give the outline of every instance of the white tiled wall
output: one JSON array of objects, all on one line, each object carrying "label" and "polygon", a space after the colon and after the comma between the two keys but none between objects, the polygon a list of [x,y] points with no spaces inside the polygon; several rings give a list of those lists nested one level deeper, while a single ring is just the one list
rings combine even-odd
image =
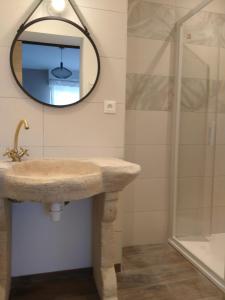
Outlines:
[{"label": "white tiled wall", "polygon": [[154,244],[161,243],[167,239],[168,233],[167,235],[168,227],[168,212],[165,210],[161,210],[159,211],[138,212],[127,214],[125,215],[124,232],[125,232],[123,240],[124,245],[135,245]]},{"label": "white tiled wall", "polygon": [[[156,243],[165,242],[167,234],[168,210],[169,203],[168,199],[169,191],[168,183],[169,169],[170,117],[170,112],[166,111],[134,110],[127,110],[126,117],[126,138],[125,159],[141,164],[142,170],[136,181],[128,186],[123,194],[124,214],[124,218],[123,222],[124,226],[123,242],[124,246]],[[128,36],[128,47],[127,74],[141,74],[165,76],[170,76],[174,74],[173,57],[173,46],[171,42],[154,39]],[[139,93],[151,93],[151,90],[145,90],[145,84],[137,88]],[[148,1],[153,2],[171,4],[171,1]],[[165,98],[169,97],[165,93]]]},{"label": "white tiled wall", "polygon": [[[84,102],[72,107],[63,109],[57,109],[46,107],[27,98],[15,83],[10,70],[9,61],[9,55],[10,45],[19,26],[34,6],[36,1],[24,0],[10,0],[1,2],[0,33],[0,145],[1,153],[12,144],[15,127],[20,118],[27,118],[30,125],[30,130],[21,132],[20,143],[29,148],[31,157],[57,157],[106,156],[123,157],[124,146],[125,92],[127,21],[127,0],[80,0],[76,1],[100,52],[102,70],[99,83],[91,96]],[[13,275],[20,275],[86,267],[91,266],[91,200],[72,204],[66,208],[60,223],[56,225],[51,223],[43,207],[38,205],[30,204],[13,205],[13,247],[12,256],[13,262],[12,267]],[[104,115],[103,110],[103,100],[114,100],[118,103],[116,115]],[[121,225],[117,229],[117,240],[121,240]],[[41,8],[39,13],[40,17],[46,8]],[[68,10],[66,14],[71,15]]]},{"label": "white tiled wall", "polygon": [[124,202],[124,245],[132,245],[158,243],[165,241],[167,236],[168,226],[167,228],[169,203],[169,188],[168,184],[169,168],[170,116],[170,112],[154,111],[127,111],[126,132],[126,150],[125,155],[126,159],[139,163],[142,167],[142,172],[136,181],[128,186],[123,194]]},{"label": "white tiled wall", "polygon": [[171,60],[173,54],[171,44],[164,41],[147,39],[141,38],[132,37],[128,37],[128,47],[127,70],[128,73],[154,74],[159,75],[172,75],[174,70],[173,65],[171,65]]},{"label": "white tiled wall", "polygon": [[106,10],[110,10],[119,12],[123,12],[126,13],[127,11],[127,1],[115,0],[114,1],[98,0],[92,1],[94,0],[78,0],[75,2],[81,6],[95,8]]},{"label": "white tiled wall", "polygon": [[217,116],[217,132],[216,141],[215,164],[215,175],[214,182],[213,205],[213,213],[212,217],[213,221],[213,232],[218,233],[225,232],[225,223],[224,219],[225,205],[225,188],[224,190],[225,184],[225,157],[224,153],[225,149],[225,140],[224,136],[225,130],[225,114],[220,112]]}]

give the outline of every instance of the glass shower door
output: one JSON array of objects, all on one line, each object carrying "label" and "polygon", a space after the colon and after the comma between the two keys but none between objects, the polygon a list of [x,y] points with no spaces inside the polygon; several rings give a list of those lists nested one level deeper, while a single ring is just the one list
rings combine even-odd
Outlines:
[{"label": "glass shower door", "polygon": [[[214,205],[215,183],[215,168],[218,115],[217,111],[218,107],[219,73],[219,65],[220,51],[219,47],[208,47],[205,45],[200,45],[192,39],[191,25],[187,23],[194,21],[190,20],[184,25],[182,52],[181,104],[180,109],[179,139],[178,152],[177,187],[175,233],[175,237],[184,248],[222,278],[224,277],[224,264],[214,259],[218,254],[215,249],[214,244],[219,243],[215,240],[214,231],[214,224],[215,212]],[[224,254],[225,252],[225,243],[224,245]]]}]

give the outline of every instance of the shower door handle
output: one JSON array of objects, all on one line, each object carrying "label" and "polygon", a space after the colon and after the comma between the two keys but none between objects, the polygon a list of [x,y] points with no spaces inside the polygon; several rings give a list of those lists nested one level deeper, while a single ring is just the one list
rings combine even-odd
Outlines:
[{"label": "shower door handle", "polygon": [[213,123],[212,121],[208,129],[208,145],[213,146],[215,142],[215,134],[216,124],[214,120]]}]

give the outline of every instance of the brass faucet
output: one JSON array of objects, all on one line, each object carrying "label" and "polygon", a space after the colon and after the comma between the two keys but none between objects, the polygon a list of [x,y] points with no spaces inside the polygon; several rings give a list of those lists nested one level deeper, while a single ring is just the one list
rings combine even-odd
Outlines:
[{"label": "brass faucet", "polygon": [[19,133],[21,129],[22,125],[27,131],[29,128],[29,126],[27,120],[24,119],[20,121],[17,126],[14,138],[14,147],[13,149],[9,149],[5,152],[3,156],[8,156],[14,162],[20,162],[23,156],[25,155],[29,156],[28,151],[28,149],[23,149],[25,148],[20,147],[20,149],[18,149],[18,141]]}]

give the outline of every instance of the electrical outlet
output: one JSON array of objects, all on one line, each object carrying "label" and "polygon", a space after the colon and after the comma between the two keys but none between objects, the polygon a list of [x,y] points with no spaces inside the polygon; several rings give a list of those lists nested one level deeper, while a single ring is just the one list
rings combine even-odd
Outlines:
[{"label": "electrical outlet", "polygon": [[109,100],[105,100],[107,101],[104,101],[104,113],[109,114],[116,114],[116,101]]}]

